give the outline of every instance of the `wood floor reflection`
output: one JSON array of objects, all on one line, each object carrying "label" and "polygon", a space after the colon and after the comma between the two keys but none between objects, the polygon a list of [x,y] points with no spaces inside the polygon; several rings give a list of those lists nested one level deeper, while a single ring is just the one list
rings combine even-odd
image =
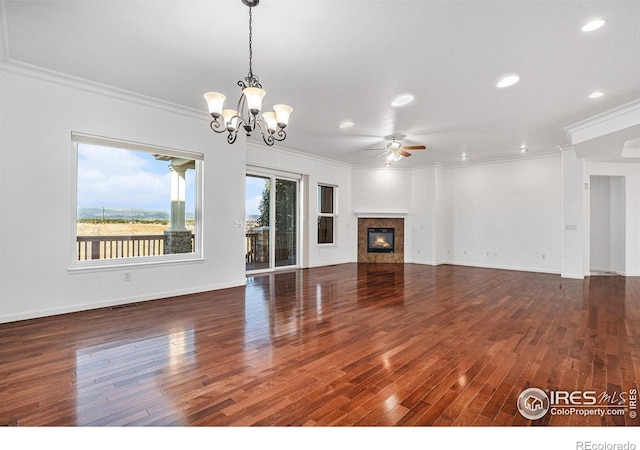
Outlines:
[{"label": "wood floor reflection", "polygon": [[0,425],[37,426],[399,426],[640,425],[639,419],[625,416],[546,415],[535,422],[526,419],[516,410],[517,397],[526,388],[620,392],[636,389],[640,368],[640,278],[596,277],[572,281],[555,275],[450,266],[434,267],[408,264],[349,264],[249,277],[248,286],[0,325]]}]

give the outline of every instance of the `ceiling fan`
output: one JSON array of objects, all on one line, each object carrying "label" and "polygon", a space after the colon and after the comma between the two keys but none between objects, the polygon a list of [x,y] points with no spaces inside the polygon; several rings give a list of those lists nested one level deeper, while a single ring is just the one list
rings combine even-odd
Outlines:
[{"label": "ceiling fan", "polygon": [[403,157],[408,157],[412,154],[407,150],[424,150],[427,148],[423,145],[417,145],[405,146],[400,143],[395,137],[392,137],[392,141],[387,144],[385,149],[366,149],[369,150],[384,150],[378,156],[386,155],[386,165],[389,166],[394,162],[399,161]]}]

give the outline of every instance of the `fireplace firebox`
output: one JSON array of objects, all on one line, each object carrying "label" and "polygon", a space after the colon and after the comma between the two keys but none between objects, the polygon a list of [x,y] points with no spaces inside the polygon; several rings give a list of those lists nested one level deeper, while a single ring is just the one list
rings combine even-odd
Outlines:
[{"label": "fireplace firebox", "polygon": [[368,237],[367,240],[367,253],[394,253],[394,242],[395,228],[367,228]]}]

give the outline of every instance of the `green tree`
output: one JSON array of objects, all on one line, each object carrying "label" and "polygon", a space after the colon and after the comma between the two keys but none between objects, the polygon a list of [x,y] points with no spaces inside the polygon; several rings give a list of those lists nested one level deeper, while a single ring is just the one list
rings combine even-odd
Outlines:
[{"label": "green tree", "polygon": [[[296,213],[297,209],[296,200],[297,200],[296,183],[289,181],[276,179],[276,230],[280,232],[288,232],[295,231],[296,225]],[[270,202],[271,180],[265,180],[265,185],[260,202],[258,207],[260,214],[257,220],[257,226],[270,226]]]},{"label": "green tree", "polygon": [[271,180],[267,179],[265,182],[265,186],[262,192],[262,197],[258,207],[260,214],[257,220],[257,226],[269,226],[270,218],[270,186]]}]

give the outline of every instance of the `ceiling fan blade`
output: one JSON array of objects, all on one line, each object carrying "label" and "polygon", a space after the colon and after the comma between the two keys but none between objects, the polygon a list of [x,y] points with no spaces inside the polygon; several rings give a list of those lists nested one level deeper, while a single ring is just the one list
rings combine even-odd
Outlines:
[{"label": "ceiling fan blade", "polygon": [[381,156],[383,156],[389,153],[387,152],[389,151],[385,150],[383,151],[379,154],[374,157],[377,158]]},{"label": "ceiling fan blade", "polygon": [[403,146],[404,149],[409,150],[423,150],[427,148],[423,145],[417,145],[415,146]]},{"label": "ceiling fan blade", "polygon": [[380,148],[368,148],[363,150],[367,151],[386,151],[386,149]]},{"label": "ceiling fan blade", "polygon": [[410,153],[405,150],[402,149],[398,151],[399,154],[405,157],[407,157],[411,156],[411,153]]}]

